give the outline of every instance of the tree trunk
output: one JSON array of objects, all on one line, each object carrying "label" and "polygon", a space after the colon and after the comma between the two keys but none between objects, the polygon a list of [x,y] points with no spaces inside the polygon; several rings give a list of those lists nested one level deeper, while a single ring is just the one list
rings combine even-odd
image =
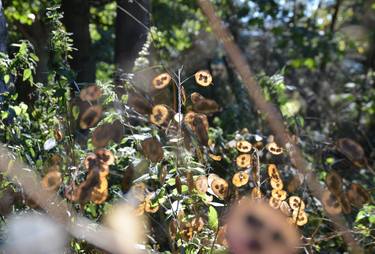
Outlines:
[{"label": "tree trunk", "polygon": [[[6,20],[3,12],[3,8],[2,1],[0,0],[0,52],[5,53],[6,53],[7,49],[7,33]],[[0,94],[7,91],[7,88],[4,82],[4,81],[3,77],[0,77]],[[0,104],[2,100],[1,96],[0,95]]]},{"label": "tree trunk", "polygon": [[92,48],[91,39],[89,31],[89,0],[62,0],[62,7],[64,14],[63,22],[68,32],[72,33],[73,45],[77,50],[73,51],[72,56],[73,58],[70,62],[71,68],[77,73],[76,82],[95,82],[95,71],[96,73],[95,63],[92,52]]},{"label": "tree trunk", "polygon": [[127,72],[131,72],[134,62],[147,38],[147,32],[149,25],[150,0],[140,0],[131,2],[127,0],[117,0],[118,9],[117,10],[116,26],[115,55],[115,62],[119,70]]},{"label": "tree trunk", "polygon": [[1,52],[5,53],[7,50],[7,29],[6,20],[3,11],[3,5],[1,0],[0,1],[0,52]]},{"label": "tree trunk", "polygon": [[49,63],[49,53],[48,44],[49,42],[48,37],[50,32],[48,26],[41,20],[39,19],[34,21],[34,23],[30,26],[24,26],[23,29],[27,31],[26,34],[27,38],[32,44],[39,59],[36,69],[35,80],[37,82],[46,83],[48,79]]}]

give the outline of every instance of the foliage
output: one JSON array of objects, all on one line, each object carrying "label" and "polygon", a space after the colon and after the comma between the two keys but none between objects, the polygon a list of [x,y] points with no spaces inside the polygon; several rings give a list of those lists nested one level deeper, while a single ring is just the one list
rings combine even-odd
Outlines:
[{"label": "foliage", "polygon": [[[134,207],[136,213],[143,214],[150,220],[148,240],[142,243],[146,249],[164,252],[210,253],[224,251],[228,244],[219,236],[225,229],[225,219],[231,205],[259,188],[266,200],[272,198],[272,188],[267,170],[272,163],[276,165],[288,196],[300,196],[306,205],[307,224],[299,228],[303,237],[305,251],[312,253],[345,251],[341,233],[332,229],[330,220],[324,215],[326,204],[319,202],[306,187],[306,176],[300,174],[287,156],[295,142],[304,152],[304,156],[309,163],[309,174],[317,175],[321,184],[331,188],[326,179],[333,171],[337,171],[343,183],[342,193],[350,192],[352,183],[358,183],[368,190],[370,197],[364,206],[348,205],[352,209],[343,216],[359,243],[371,252],[374,248],[374,232],[375,214],[373,189],[374,141],[370,134],[374,125],[374,70],[349,58],[352,53],[364,57],[366,50],[362,41],[352,41],[343,33],[330,29],[329,11],[333,8],[327,4],[312,10],[305,7],[308,3],[291,7],[278,1],[214,1],[220,8],[219,14],[229,25],[244,50],[255,56],[249,60],[253,65],[266,99],[278,107],[290,133],[290,144],[281,148],[281,155],[270,152],[270,144],[278,146],[256,110],[235,133],[226,129],[235,123],[223,117],[227,110],[237,111],[243,105],[238,96],[240,81],[227,78],[227,72],[232,71],[228,63],[216,74],[208,59],[203,65],[209,66],[214,77],[213,86],[199,87],[193,76],[197,69],[169,67],[164,63],[179,57],[197,45],[196,37],[200,34],[211,36],[205,20],[194,1],[169,1],[159,0],[153,2],[152,15],[153,23],[147,40],[135,63],[134,72],[112,80],[115,69],[113,62],[113,39],[116,4],[112,2],[90,8],[90,31],[97,63],[97,85],[102,95],[88,103],[80,98],[89,84],[77,84],[69,64],[73,50],[73,43],[61,20],[63,16],[59,8],[44,1],[15,1],[4,10],[11,28],[11,42],[24,38],[18,32],[19,23],[31,27],[36,19],[48,23],[50,30],[48,41],[49,65],[47,82],[42,83],[34,79],[39,60],[31,43],[25,39],[14,44],[10,54],[0,54],[0,76],[8,89],[1,93],[0,140],[44,178],[56,165],[63,179],[56,192],[71,204],[77,213],[101,224],[115,203],[130,199],[136,185],[145,193]],[[114,155],[115,163],[107,166],[109,175],[99,180],[108,183],[108,195],[102,203],[92,197],[86,200],[76,192],[88,182],[91,169],[85,166],[86,159],[102,147]],[[210,127],[179,122],[173,119],[176,113],[187,113],[198,108],[192,99],[184,100],[181,86],[189,99],[197,91],[207,97],[215,97],[221,109],[207,114]],[[15,213],[37,208],[28,199],[20,184],[12,183],[1,173],[0,204],[10,187],[22,196],[9,205]],[[215,180],[225,182],[229,187],[224,198],[209,182],[207,191],[200,191],[197,183],[201,176],[211,176],[216,173]],[[159,93],[145,93],[151,89],[152,77],[167,70],[173,81]],[[20,80],[35,87],[35,101],[31,104],[20,101],[16,90]],[[95,106],[100,106],[103,111],[98,122],[87,128],[81,128],[84,112]],[[168,120],[159,125],[150,120],[150,109],[157,104],[167,104]],[[70,249],[77,253],[101,253],[90,243],[71,237]],[[351,2],[342,12],[339,20],[342,24],[356,18],[353,12],[360,4]],[[97,146],[95,132],[110,126],[111,137],[104,146]],[[147,153],[145,142],[151,138],[161,144],[162,159],[152,159],[160,150]],[[253,163],[241,169],[236,160],[242,154],[250,154]],[[242,186],[234,184],[236,173],[244,171],[251,179]],[[340,144],[345,136],[364,144],[350,143],[353,149],[345,150]],[[252,144],[251,152],[243,152],[235,146],[244,139]],[[252,47],[252,36],[246,38],[252,31],[257,44],[265,38],[270,42]],[[267,48],[268,61],[259,61],[265,56],[258,52]],[[352,122],[358,125],[352,133],[345,125]],[[214,57],[220,57],[220,49],[215,50]],[[61,160],[56,164],[52,161],[57,157]],[[156,51],[157,57],[153,58],[152,51]],[[135,96],[140,96],[140,101],[134,100]]]}]

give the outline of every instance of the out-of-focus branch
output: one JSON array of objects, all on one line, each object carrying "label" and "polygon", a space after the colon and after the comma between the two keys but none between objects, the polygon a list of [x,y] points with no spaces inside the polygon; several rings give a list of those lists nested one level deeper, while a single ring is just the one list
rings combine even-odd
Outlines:
[{"label": "out-of-focus branch", "polygon": [[[198,0],[198,4],[208,20],[213,32],[219,41],[221,41],[228,56],[245,85],[250,97],[259,111],[264,115],[268,123],[276,138],[283,146],[290,141],[288,137],[288,132],[283,123],[282,117],[273,104],[267,101],[264,97],[261,89],[253,77],[250,67],[246,61],[244,55],[239,48],[234,42],[233,37],[218,16],[216,15],[214,7],[209,0]],[[307,168],[307,164],[303,157],[302,153],[297,146],[293,146],[290,156],[291,160],[298,170],[306,176],[306,182],[312,194],[320,200],[323,188],[317,179]],[[348,229],[342,216],[334,216],[327,214],[337,229],[338,230],[343,232],[343,239],[351,249],[353,253],[363,253],[362,249],[357,244],[354,238]]]},{"label": "out-of-focus branch", "polygon": [[0,171],[4,171],[11,180],[21,185],[27,196],[40,206],[53,220],[65,226],[65,229],[72,234],[76,238],[85,240],[93,245],[98,247],[111,253],[121,253],[118,246],[113,238],[113,231],[107,228],[89,220],[75,213],[75,212],[65,200],[61,199],[57,193],[45,191],[40,184],[40,177],[26,165],[14,157],[3,144],[0,144]]}]

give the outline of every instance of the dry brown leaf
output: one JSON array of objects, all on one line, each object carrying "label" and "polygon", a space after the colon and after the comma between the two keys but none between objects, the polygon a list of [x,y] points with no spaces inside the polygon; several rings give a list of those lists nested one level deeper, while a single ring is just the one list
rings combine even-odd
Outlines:
[{"label": "dry brown leaf", "polygon": [[329,190],[325,190],[322,194],[321,200],[324,208],[329,214],[334,215],[340,214],[342,211],[342,207],[340,202],[333,193],[332,194]]},{"label": "dry brown leaf", "polygon": [[161,161],[164,157],[164,151],[161,144],[157,138],[153,137],[152,138],[148,138],[142,141],[141,145],[143,150],[143,153],[150,161],[155,163]]},{"label": "dry brown leaf", "polygon": [[99,121],[102,115],[102,107],[99,105],[93,105],[86,109],[81,115],[79,123],[81,129],[86,129],[94,127]]}]

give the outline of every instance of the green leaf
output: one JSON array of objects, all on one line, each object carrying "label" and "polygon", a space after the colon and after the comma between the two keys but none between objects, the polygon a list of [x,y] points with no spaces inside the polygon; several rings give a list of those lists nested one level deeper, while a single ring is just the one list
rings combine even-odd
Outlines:
[{"label": "green leaf", "polygon": [[79,115],[79,108],[77,106],[73,106],[72,110],[72,114],[74,119],[77,120]]},{"label": "green leaf", "polygon": [[24,42],[22,42],[20,46],[19,44],[19,53],[22,54],[26,54],[27,52],[27,44]]},{"label": "green leaf", "polygon": [[81,248],[79,243],[75,242],[74,245],[76,246],[74,246],[77,251],[78,249],[78,252]]},{"label": "green leaf", "polygon": [[290,63],[292,67],[296,68],[300,68],[302,66],[303,62],[303,60],[299,59],[292,59]]},{"label": "green leaf", "polygon": [[209,207],[208,216],[208,224],[209,228],[210,228],[215,231],[218,229],[218,214],[216,210],[213,206],[211,206]]},{"label": "green leaf", "polygon": [[3,120],[7,118],[9,114],[9,112],[7,111],[2,111],[1,114],[1,120]]},{"label": "green leaf", "polygon": [[20,115],[22,111],[21,107],[17,106],[10,106],[15,112],[16,115]]},{"label": "green leaf", "polygon": [[369,217],[369,221],[371,224],[375,224],[375,215],[373,215]]},{"label": "green leaf", "polygon": [[91,214],[91,216],[95,218],[97,215],[96,206],[94,204],[90,203],[88,204],[87,204],[85,208],[86,212],[89,212],[87,213]]},{"label": "green leaf", "polygon": [[7,84],[10,80],[10,75],[7,74],[3,76],[5,77],[3,78],[5,83]]},{"label": "green leaf", "polygon": [[280,109],[284,117],[285,116],[289,117],[293,116],[298,113],[301,107],[301,105],[299,101],[298,100],[294,100],[292,99],[285,103],[286,104],[281,105]]},{"label": "green leaf", "polygon": [[32,73],[31,69],[25,69],[23,73],[23,81],[25,81],[29,79],[30,79],[30,78],[32,74]]},{"label": "green leaf", "polygon": [[33,53],[30,53],[30,56],[33,60],[38,61],[39,61],[39,59],[37,55]]},{"label": "green leaf", "polygon": [[304,118],[300,116],[297,116],[296,118],[296,122],[300,127],[304,127]]},{"label": "green leaf", "polygon": [[28,108],[27,104],[26,104],[23,102],[22,101],[19,105],[20,109],[21,107],[22,112],[26,113],[26,112]]},{"label": "green leaf", "polygon": [[308,58],[304,60],[304,64],[307,68],[311,70],[315,68],[316,64],[315,65],[315,60],[311,58]]}]

